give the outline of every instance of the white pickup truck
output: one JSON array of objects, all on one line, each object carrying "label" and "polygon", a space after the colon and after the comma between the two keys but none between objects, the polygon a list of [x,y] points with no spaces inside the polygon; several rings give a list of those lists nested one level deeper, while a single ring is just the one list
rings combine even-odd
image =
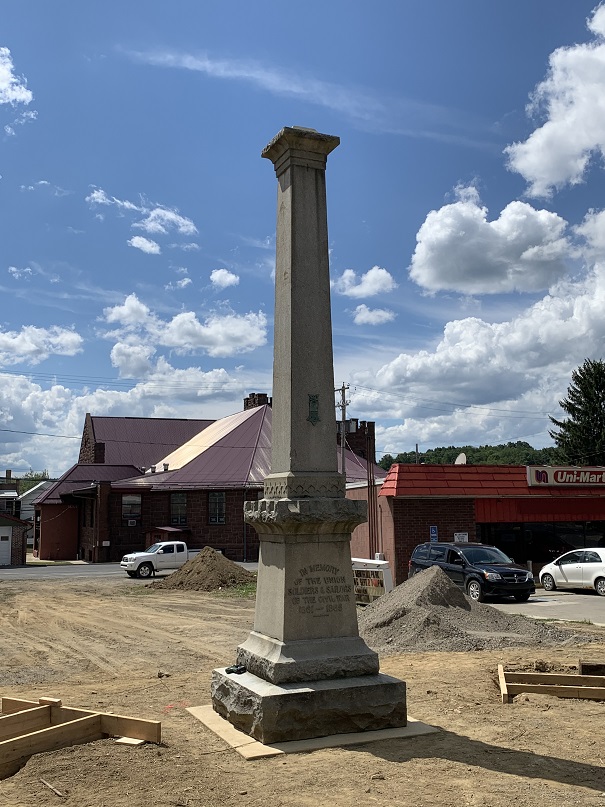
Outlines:
[{"label": "white pickup truck", "polygon": [[160,571],[177,569],[185,563],[189,557],[187,545],[181,541],[167,541],[155,543],[144,551],[127,554],[122,559],[120,566],[131,577],[147,578]]}]

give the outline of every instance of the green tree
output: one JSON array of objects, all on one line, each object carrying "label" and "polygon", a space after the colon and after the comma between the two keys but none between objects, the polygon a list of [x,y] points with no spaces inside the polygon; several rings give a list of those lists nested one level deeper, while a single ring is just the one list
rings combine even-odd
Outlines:
[{"label": "green tree", "polygon": [[385,470],[388,471],[395,460],[391,454],[386,454],[379,460],[378,464]]},{"label": "green tree", "polygon": [[36,485],[40,481],[48,480],[49,476],[48,472],[45,468],[43,471],[33,471],[31,468],[30,471],[26,472],[19,481],[19,491],[21,495],[26,492]]},{"label": "green tree", "polygon": [[605,361],[586,359],[583,364],[572,373],[572,381],[567,391],[567,397],[558,403],[569,417],[560,421],[550,416],[551,422],[557,427],[549,432],[557,447],[562,461],[573,465],[605,465]]},{"label": "green tree", "polygon": [[546,465],[560,464],[561,460],[558,450],[554,447],[539,449],[534,448],[524,441],[518,441],[493,446],[487,445],[477,447],[468,445],[456,447],[452,446],[429,449],[417,455],[414,451],[399,453],[395,458],[390,454],[385,455],[379,463],[385,470],[389,470],[393,463],[413,464],[418,461],[424,464],[439,464],[452,465],[461,452],[466,455],[468,465]]}]

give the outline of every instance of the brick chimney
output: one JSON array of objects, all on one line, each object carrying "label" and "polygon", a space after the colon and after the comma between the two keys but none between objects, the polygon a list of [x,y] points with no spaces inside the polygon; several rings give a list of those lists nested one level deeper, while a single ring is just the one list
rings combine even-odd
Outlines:
[{"label": "brick chimney", "polygon": [[244,399],[244,410],[255,408],[262,405],[272,405],[272,399],[267,394],[263,393],[251,393],[248,397]]}]

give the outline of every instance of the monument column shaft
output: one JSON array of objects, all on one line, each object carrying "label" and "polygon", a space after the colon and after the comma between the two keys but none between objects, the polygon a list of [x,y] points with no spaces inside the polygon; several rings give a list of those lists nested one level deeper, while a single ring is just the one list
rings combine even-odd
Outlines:
[{"label": "monument column shaft", "polygon": [[337,460],[325,174],[327,155],[339,144],[339,138],[300,128],[284,128],[262,153],[273,162],[278,180],[272,448],[272,472],[264,481],[264,499],[245,505],[245,520],[254,526],[260,538],[258,581],[254,629],[238,651],[238,662],[263,679],[275,682],[360,675],[378,671],[378,656],[359,638],[350,550],[350,532],[367,517],[365,502],[346,499],[343,475],[338,473]]},{"label": "monument column shaft", "polygon": [[286,128],[263,150],[263,156],[273,161],[278,181],[277,204],[276,270],[273,389],[272,471],[265,484],[265,497],[271,499],[307,496],[344,496],[344,486],[339,475],[335,448],[336,420],[335,412],[325,171],[327,156],[339,143],[339,138],[303,129]]},{"label": "monument column shaft", "polygon": [[[277,438],[272,443],[272,473],[305,472],[337,473],[336,453],[334,449],[336,430],[334,397],[333,362],[328,254],[325,171],[291,163],[279,177],[277,207],[277,233],[273,399],[273,432]],[[310,420],[310,396],[317,396],[317,421]]]}]

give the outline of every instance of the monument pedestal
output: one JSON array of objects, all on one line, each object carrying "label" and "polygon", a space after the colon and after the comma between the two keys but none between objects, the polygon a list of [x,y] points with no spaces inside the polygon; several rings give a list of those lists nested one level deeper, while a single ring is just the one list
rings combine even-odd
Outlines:
[{"label": "monument pedestal", "polygon": [[379,673],[379,656],[359,637],[350,549],[350,531],[365,518],[365,502],[336,498],[321,498],[265,500],[246,503],[245,518],[260,534],[260,552],[254,629],[237,651],[237,663],[247,671],[240,674],[214,670],[211,688],[213,709],[233,725],[264,744],[331,735],[403,727],[407,722],[405,682]]},{"label": "monument pedestal", "polygon": [[213,671],[211,693],[214,710],[238,729],[266,744],[333,735],[402,727],[407,724],[406,687],[404,682],[387,675],[381,674],[276,685],[247,672],[239,675],[226,673],[224,668]]},{"label": "monument pedestal", "polygon": [[246,641],[238,647],[237,658],[237,665],[245,666],[248,671],[259,677],[277,684],[377,674],[379,670],[379,662],[377,654],[369,648],[360,637],[351,636],[282,642],[252,630]]}]

